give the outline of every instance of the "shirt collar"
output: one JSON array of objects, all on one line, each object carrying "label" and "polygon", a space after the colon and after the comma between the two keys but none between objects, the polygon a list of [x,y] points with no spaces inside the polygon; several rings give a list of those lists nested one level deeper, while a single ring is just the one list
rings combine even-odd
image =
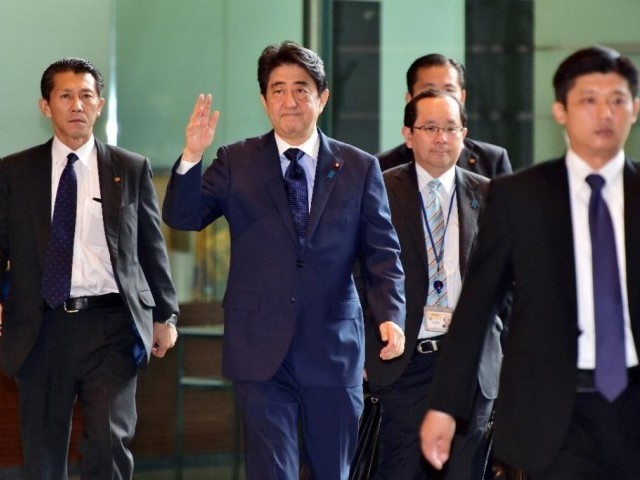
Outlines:
[{"label": "shirt collar", "polygon": [[625,161],[625,156],[624,151],[620,150],[613,158],[597,171],[590,166],[580,157],[573,150],[569,149],[566,154],[565,161],[568,172],[571,178],[579,184],[585,180],[588,175],[596,173],[602,176],[605,180],[605,185],[610,184],[622,175]]},{"label": "shirt collar", "polygon": [[90,157],[91,153],[95,147],[95,139],[93,135],[91,135],[88,141],[76,150],[72,150],[67,146],[56,136],[54,136],[52,147],[52,156],[54,162],[59,163],[66,164],[68,154],[72,152],[76,153],[80,162],[85,165],[88,165],[90,161]]},{"label": "shirt collar", "polygon": [[[452,192],[455,186],[455,164],[453,166],[437,178],[441,183],[447,195],[451,195]],[[418,181],[419,191],[423,191],[427,186],[430,180],[435,179],[427,171],[416,162],[414,160]]]},{"label": "shirt collar", "polygon": [[306,141],[299,145],[295,146],[290,145],[284,140],[276,134],[275,135],[276,142],[278,149],[279,156],[282,156],[287,149],[292,148],[297,148],[303,151],[306,155],[310,157],[314,160],[317,160],[319,149],[319,135],[317,129],[314,129],[312,134]]}]

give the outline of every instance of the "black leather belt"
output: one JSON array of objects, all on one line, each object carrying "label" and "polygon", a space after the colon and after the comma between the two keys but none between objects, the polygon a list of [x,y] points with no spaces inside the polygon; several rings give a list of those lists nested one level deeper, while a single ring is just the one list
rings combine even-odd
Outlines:
[{"label": "black leather belt", "polygon": [[444,338],[444,335],[434,337],[420,340],[417,341],[416,347],[416,351],[421,354],[426,354],[435,352],[439,350],[441,342]]},{"label": "black leather belt", "polygon": [[[577,388],[578,393],[591,393],[596,391],[594,370],[586,370],[578,369]],[[629,384],[633,384],[640,383],[640,366],[636,366],[627,369],[628,375],[628,380]]]},{"label": "black leather belt", "polygon": [[[59,311],[63,311],[67,313],[75,313],[100,308],[115,308],[124,306],[124,302],[122,296],[116,293],[103,294],[105,295],[93,296],[77,297],[71,298],[66,301],[59,307],[54,310]],[[45,309],[51,309],[45,302]]]}]

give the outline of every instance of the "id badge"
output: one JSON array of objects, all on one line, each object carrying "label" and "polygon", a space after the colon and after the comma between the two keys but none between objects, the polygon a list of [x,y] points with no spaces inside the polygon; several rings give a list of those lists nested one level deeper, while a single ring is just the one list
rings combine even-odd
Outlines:
[{"label": "id badge", "polygon": [[432,306],[424,306],[424,314],[423,321],[427,331],[442,334],[447,333],[450,325],[453,312],[452,308]]}]

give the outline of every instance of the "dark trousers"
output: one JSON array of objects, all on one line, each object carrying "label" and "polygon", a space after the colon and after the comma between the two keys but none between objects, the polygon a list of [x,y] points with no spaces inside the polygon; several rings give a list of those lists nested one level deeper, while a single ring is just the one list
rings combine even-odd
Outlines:
[{"label": "dark trousers", "polygon": [[286,361],[273,378],[263,382],[234,382],[236,400],[242,415],[244,428],[246,480],[298,480],[301,455],[306,464],[305,469],[313,480],[347,480],[351,461],[357,444],[358,423],[363,407],[362,387],[303,387]]},{"label": "dark trousers", "polygon": [[382,387],[370,385],[372,394],[378,397],[381,403],[381,425],[379,443],[378,462],[374,480],[430,480],[434,479],[459,480],[482,480],[488,442],[486,433],[493,402],[485,398],[478,392],[475,402],[474,414],[469,425],[460,426],[453,439],[451,456],[442,472],[438,472],[430,466],[421,453],[419,437],[420,428],[427,410],[427,400],[437,362],[438,352],[425,354],[416,353],[400,378],[391,385]]},{"label": "dark trousers", "polygon": [[37,341],[25,362],[16,375],[19,392],[21,430],[26,480],[67,480],[67,461],[73,408],[77,399],[82,407],[83,431],[79,449],[82,457],[80,467],[82,480],[132,479],[133,459],[128,447],[133,436],[137,417],[135,403],[137,370],[133,357],[135,338],[131,323],[122,309],[100,309],[74,313],[45,311],[41,329]]},{"label": "dark trousers", "polygon": [[531,480],[640,480],[640,384],[636,383],[630,386],[611,404],[598,393],[578,393],[570,425],[561,450],[547,469],[537,472],[528,472]]}]

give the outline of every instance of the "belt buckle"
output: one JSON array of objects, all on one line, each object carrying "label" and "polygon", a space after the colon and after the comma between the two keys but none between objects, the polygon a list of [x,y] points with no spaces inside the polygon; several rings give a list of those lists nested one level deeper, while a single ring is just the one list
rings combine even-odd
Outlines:
[{"label": "belt buckle", "polygon": [[67,306],[67,302],[66,300],[63,304],[63,308],[66,313],[76,313],[80,311],[79,309],[68,309]]},{"label": "belt buckle", "polygon": [[437,351],[438,349],[437,341],[435,340],[427,339],[419,342],[417,346],[417,350],[418,352],[423,354],[430,353]]}]

